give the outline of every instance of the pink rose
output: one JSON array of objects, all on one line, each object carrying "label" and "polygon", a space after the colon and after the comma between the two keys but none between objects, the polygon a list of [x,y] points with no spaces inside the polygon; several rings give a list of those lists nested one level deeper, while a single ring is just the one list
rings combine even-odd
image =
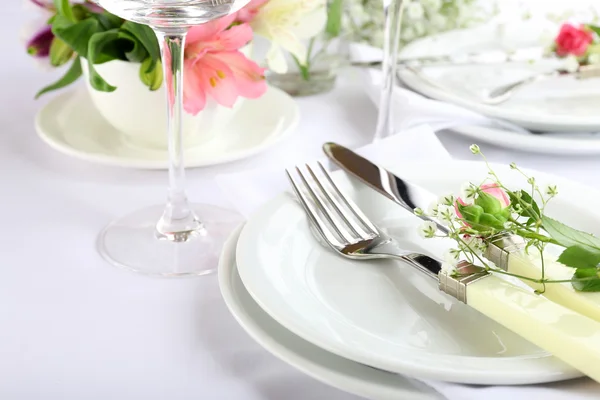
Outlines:
[{"label": "pink rose", "polygon": [[578,56],[583,56],[594,39],[594,34],[582,25],[578,27],[568,24],[563,24],[559,33],[559,34],[555,40],[557,55],[561,57],[571,55]]},{"label": "pink rose", "polygon": [[[502,209],[504,209],[510,205],[510,200],[506,192],[502,189],[495,183],[485,184],[480,187],[481,191],[496,198],[500,203]],[[458,217],[462,219],[463,217],[459,210],[458,204],[461,204],[463,207],[469,205],[462,198],[458,198],[455,206],[455,210]],[[468,226],[470,225],[466,224]]]}]

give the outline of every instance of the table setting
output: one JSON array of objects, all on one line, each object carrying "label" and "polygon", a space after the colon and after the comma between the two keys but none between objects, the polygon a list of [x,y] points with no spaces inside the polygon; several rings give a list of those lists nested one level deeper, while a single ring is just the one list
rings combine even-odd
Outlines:
[{"label": "table setting", "polygon": [[285,399],[459,400],[482,399],[594,399],[600,396],[600,266],[598,158],[600,122],[595,115],[600,93],[600,8],[584,0],[555,9],[517,2],[501,10],[484,2],[383,1],[305,0],[150,1],[134,0],[30,0],[8,6],[7,36],[21,30],[22,39],[6,45],[13,62],[4,65],[4,128],[0,140],[6,231],[1,241],[0,355],[0,397],[10,399],[59,398]]}]

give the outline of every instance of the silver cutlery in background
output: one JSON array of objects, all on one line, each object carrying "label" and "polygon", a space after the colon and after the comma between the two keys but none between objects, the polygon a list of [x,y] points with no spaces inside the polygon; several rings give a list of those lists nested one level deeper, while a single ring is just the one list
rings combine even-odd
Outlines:
[{"label": "silver cutlery in background", "polygon": [[521,80],[495,88],[484,95],[482,99],[484,103],[494,105],[500,104],[510,99],[516,91],[532,83],[553,78],[564,76],[572,76],[578,79],[587,79],[600,77],[600,65],[587,65],[585,66],[580,66],[576,71],[571,71],[564,69],[558,69],[550,71],[538,73]]},{"label": "silver cutlery in background", "polygon": [[353,202],[342,193],[320,163],[318,172],[306,165],[307,173],[297,167],[295,172],[286,171],[293,189],[311,224],[332,249],[339,255],[356,260],[369,260],[387,258],[401,261],[436,281],[440,290],[477,310],[596,380],[600,380],[600,323],[559,305],[531,291],[516,286],[468,262],[458,264],[458,276],[444,271],[440,262],[427,256],[410,252],[401,248],[395,239],[378,229]]}]

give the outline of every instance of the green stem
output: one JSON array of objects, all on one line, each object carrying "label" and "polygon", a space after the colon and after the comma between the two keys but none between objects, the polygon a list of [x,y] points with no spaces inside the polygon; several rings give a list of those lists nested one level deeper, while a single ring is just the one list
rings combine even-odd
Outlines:
[{"label": "green stem", "polygon": [[516,233],[520,236],[529,239],[535,239],[543,243],[549,243],[557,245],[561,245],[557,241],[553,239],[538,233],[533,232],[520,229],[518,229]]},{"label": "green stem", "polygon": [[311,77],[311,70],[310,72],[311,65],[312,53],[315,42],[315,36],[309,42],[305,63],[303,64],[294,54],[292,56],[299,70],[301,76],[305,81],[309,81]]}]

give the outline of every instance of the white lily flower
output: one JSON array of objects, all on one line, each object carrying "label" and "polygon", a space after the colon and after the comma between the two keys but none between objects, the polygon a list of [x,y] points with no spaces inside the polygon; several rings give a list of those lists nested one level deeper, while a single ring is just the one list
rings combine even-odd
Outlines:
[{"label": "white lily flower", "polygon": [[288,52],[294,56],[303,64],[307,61],[307,48],[303,40],[312,38],[323,32],[327,19],[326,0],[271,0],[263,5],[255,18],[250,22],[255,33],[267,39],[272,43],[267,55],[267,62],[270,69],[277,73],[286,73],[288,69],[284,51]]}]

